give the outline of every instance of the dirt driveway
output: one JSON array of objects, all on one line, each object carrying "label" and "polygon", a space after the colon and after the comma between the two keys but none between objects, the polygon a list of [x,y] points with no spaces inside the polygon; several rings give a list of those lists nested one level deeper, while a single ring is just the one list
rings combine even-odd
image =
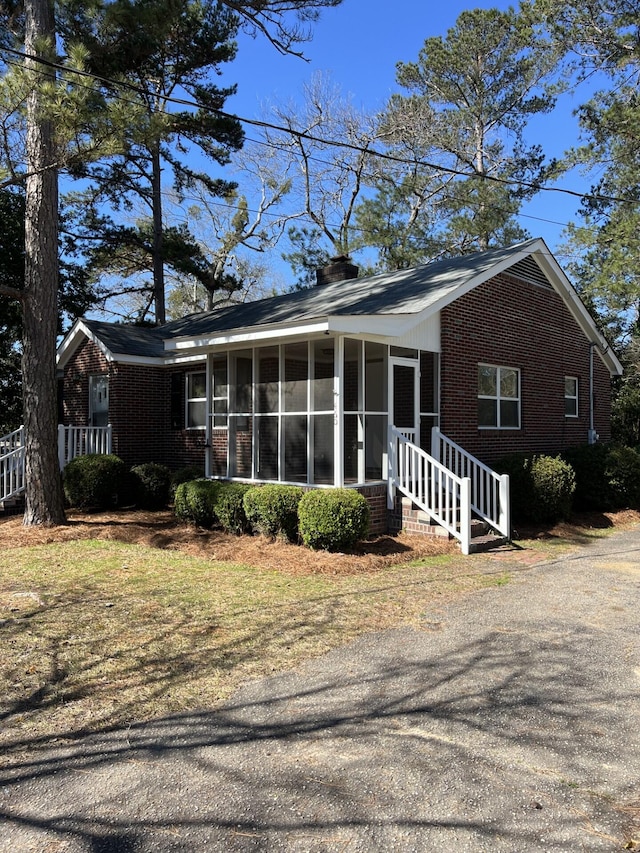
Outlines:
[{"label": "dirt driveway", "polygon": [[18,764],[0,778],[0,849],[14,853],[68,851],[88,853],[144,853],[178,851],[513,851],[605,851],[640,848],[640,527],[585,547],[557,562],[517,570],[511,582],[426,611],[421,631],[407,628],[369,635],[289,673],[248,684],[221,710],[188,714],[86,740]]}]

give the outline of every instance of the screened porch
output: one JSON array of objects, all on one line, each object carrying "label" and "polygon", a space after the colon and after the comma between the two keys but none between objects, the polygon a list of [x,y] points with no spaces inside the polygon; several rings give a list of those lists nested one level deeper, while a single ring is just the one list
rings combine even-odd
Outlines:
[{"label": "screened porch", "polygon": [[387,478],[388,426],[390,422],[426,449],[430,448],[431,428],[438,425],[438,353],[414,350],[370,340],[326,335],[312,339],[217,351],[207,357],[205,400],[210,400],[206,422],[207,476],[242,480],[330,486],[359,485],[384,482]]}]

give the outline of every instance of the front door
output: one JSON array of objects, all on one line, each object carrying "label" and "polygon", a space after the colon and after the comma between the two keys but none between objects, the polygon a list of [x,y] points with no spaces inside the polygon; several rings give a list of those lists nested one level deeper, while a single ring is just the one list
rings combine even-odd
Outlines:
[{"label": "front door", "polygon": [[393,426],[404,434],[407,439],[413,443],[419,444],[419,362],[408,359],[390,358],[390,374],[392,390],[391,398],[392,406],[391,414]]}]

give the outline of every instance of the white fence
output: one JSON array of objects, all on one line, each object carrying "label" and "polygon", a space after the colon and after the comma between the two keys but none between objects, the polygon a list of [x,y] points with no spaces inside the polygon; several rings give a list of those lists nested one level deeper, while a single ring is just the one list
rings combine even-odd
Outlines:
[{"label": "white fence", "polygon": [[[112,445],[112,430],[111,425],[104,427],[72,426],[58,425],[58,456],[61,471],[69,461],[79,456],[90,454],[110,454]],[[0,438],[0,503],[22,493],[25,489],[25,441],[24,426]]]},{"label": "white fence", "polygon": [[24,426],[0,438],[0,502],[5,501],[21,493],[25,489],[24,466]]},{"label": "white fence", "polygon": [[474,514],[485,521],[493,528],[506,537],[511,537],[509,475],[500,475],[442,434],[436,426],[432,430],[432,442],[431,455],[459,478],[469,478],[471,482],[471,507]]}]

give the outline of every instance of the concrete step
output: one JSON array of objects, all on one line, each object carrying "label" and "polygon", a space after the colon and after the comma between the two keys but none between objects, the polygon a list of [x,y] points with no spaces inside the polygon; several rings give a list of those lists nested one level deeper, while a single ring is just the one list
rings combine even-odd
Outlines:
[{"label": "concrete step", "polygon": [[476,553],[488,551],[501,547],[509,542],[509,538],[490,532],[481,535],[472,537],[470,542],[469,553]]},{"label": "concrete step", "polygon": [[20,495],[14,496],[4,501],[0,501],[0,515],[14,515],[21,514],[24,510],[24,495]]}]

